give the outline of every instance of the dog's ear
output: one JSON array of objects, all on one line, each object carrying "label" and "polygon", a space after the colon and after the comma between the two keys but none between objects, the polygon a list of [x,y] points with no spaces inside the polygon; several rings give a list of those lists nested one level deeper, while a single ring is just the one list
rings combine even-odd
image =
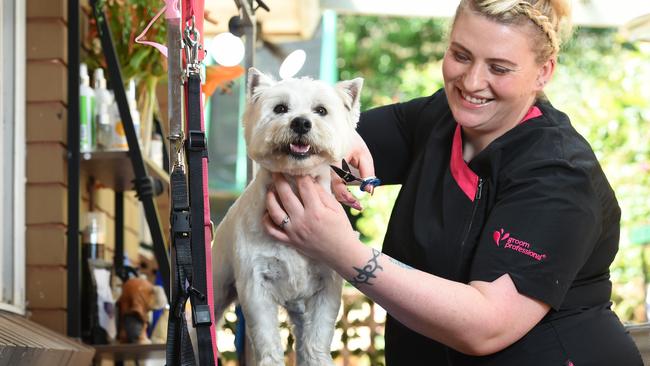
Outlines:
[{"label": "dog's ear", "polygon": [[253,98],[255,94],[264,88],[271,86],[275,84],[275,82],[272,78],[253,67],[250,67],[248,73],[248,82],[247,95],[249,98]]},{"label": "dog's ear", "polygon": [[360,99],[361,91],[363,84],[364,79],[359,77],[354,79],[350,80],[341,81],[336,84],[336,89],[342,97],[345,106],[347,110],[351,113],[352,117],[352,121],[355,125],[358,121],[360,113]]}]

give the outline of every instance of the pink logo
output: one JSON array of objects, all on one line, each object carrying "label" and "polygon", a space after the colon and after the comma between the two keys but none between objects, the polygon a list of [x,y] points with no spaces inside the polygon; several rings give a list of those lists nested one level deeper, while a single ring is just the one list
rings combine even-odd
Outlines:
[{"label": "pink logo", "polygon": [[525,241],[516,238],[512,236],[502,228],[501,229],[493,232],[493,239],[496,245],[504,249],[509,249],[530,257],[538,261],[540,261],[546,258],[546,254],[539,253],[533,250],[531,244]]},{"label": "pink logo", "polygon": [[507,240],[510,235],[510,234],[506,232],[504,234],[504,229],[502,228],[501,227],[500,231],[494,231],[493,234],[493,238],[497,246],[500,246],[502,240]]}]

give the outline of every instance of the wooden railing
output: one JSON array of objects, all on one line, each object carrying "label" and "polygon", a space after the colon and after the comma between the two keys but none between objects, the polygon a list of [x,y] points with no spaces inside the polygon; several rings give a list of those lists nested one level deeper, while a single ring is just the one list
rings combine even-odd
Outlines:
[{"label": "wooden railing", "polygon": [[[384,346],[383,333],[385,318],[385,311],[362,294],[352,287],[346,286],[343,292],[343,298],[341,310],[337,321],[335,334],[332,344],[332,355],[337,366],[377,366],[384,365]],[[236,317],[233,309],[226,316],[226,320],[217,337],[221,356],[225,366],[234,366],[238,364],[234,346],[234,336],[236,325]],[[295,357],[293,349],[293,337],[290,332],[290,324],[286,315],[281,311],[280,318],[282,342],[285,348],[285,355],[288,365],[293,365]]]},{"label": "wooden railing", "polygon": [[643,359],[644,365],[650,365],[650,323],[644,323],[642,324],[626,325],[626,329],[634,340],[640,352]]}]

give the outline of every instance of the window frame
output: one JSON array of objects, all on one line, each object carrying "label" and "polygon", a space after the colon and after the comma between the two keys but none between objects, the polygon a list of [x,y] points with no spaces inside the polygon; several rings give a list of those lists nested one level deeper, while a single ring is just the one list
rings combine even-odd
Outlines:
[{"label": "window frame", "polygon": [[[13,52],[13,82],[14,90],[12,103],[14,112],[12,129],[13,135],[13,169],[7,180],[11,179],[13,186],[12,202],[2,202],[3,215],[13,215],[12,235],[13,240],[3,241],[0,245],[13,245],[13,268],[12,299],[5,299],[0,292],[0,309],[24,315],[26,302],[25,297],[26,245],[25,201],[26,187],[26,136],[25,132],[26,120],[26,47],[25,37],[26,33],[26,10],[25,1],[17,0],[8,0],[13,2],[13,47],[9,53],[3,45],[4,38],[0,38],[0,60],[4,58]],[[0,116],[3,112],[3,105],[6,101],[4,93],[0,98]],[[0,263],[4,263],[4,248],[0,252]],[[7,80],[3,72],[0,67],[0,80]],[[3,7],[0,11],[0,18],[5,16]],[[0,150],[0,159],[5,159],[4,153]],[[4,281],[2,271],[0,271],[0,282]],[[3,183],[0,183],[0,189],[4,189]],[[0,37],[4,37],[3,32],[0,30]],[[12,210],[6,210],[7,206],[12,207]]]}]

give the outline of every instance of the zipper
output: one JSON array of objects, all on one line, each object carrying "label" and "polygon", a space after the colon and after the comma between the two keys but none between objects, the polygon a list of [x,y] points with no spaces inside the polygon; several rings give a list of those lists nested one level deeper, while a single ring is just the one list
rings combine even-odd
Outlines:
[{"label": "zipper", "polygon": [[473,223],[482,194],[483,183],[484,183],[483,179],[479,177],[478,185],[477,190],[473,204],[472,212],[468,226],[464,235],[464,237],[461,243],[461,247],[464,247],[465,243],[466,242],[473,225]]}]

